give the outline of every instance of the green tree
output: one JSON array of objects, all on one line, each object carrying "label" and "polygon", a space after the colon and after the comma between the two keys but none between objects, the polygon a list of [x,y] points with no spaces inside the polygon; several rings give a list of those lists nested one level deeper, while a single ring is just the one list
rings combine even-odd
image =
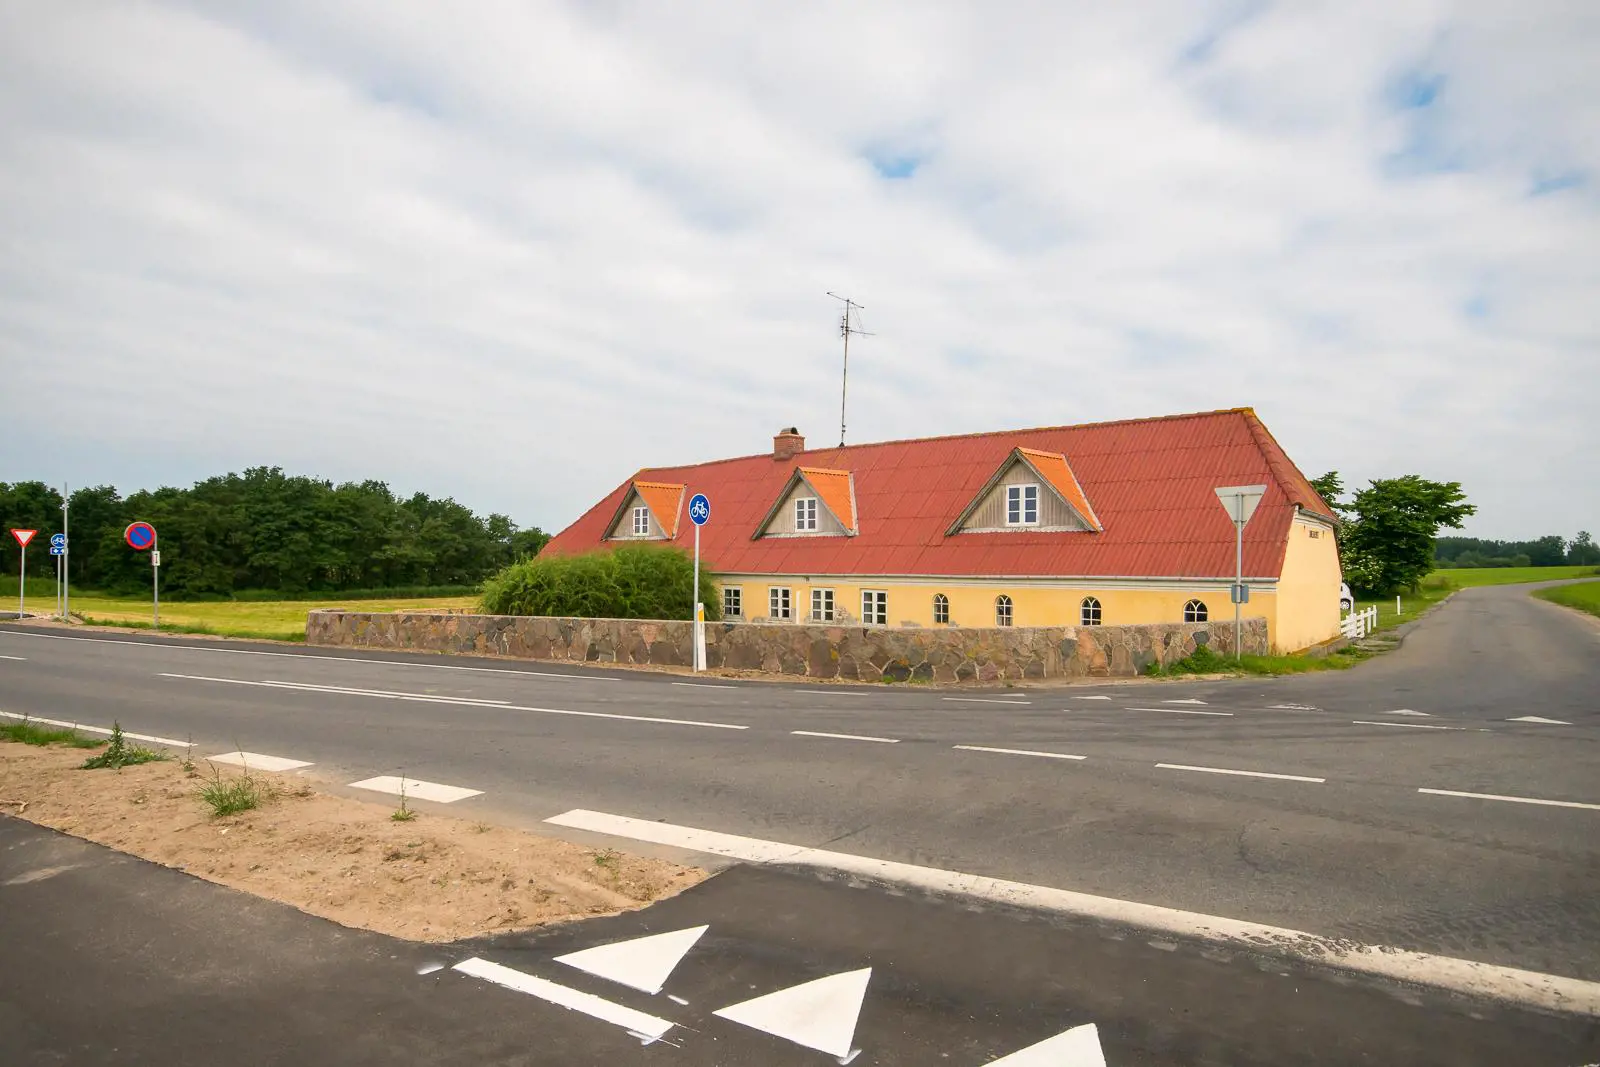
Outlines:
[{"label": "green tree", "polygon": [[1568,547],[1567,562],[1574,565],[1595,565],[1600,564],[1600,546],[1597,546],[1591,534],[1587,531],[1579,531]]},{"label": "green tree", "polygon": [[1311,485],[1328,505],[1334,517],[1342,519],[1346,511],[1340,501],[1345,492],[1339,472],[1331,471],[1319,477],[1309,480]]},{"label": "green tree", "polygon": [[1345,522],[1340,540],[1341,560],[1346,580],[1355,589],[1370,594],[1387,594],[1403,588],[1414,589],[1433,568],[1435,539],[1441,527],[1459,528],[1463,519],[1476,513],[1476,507],[1467,503],[1459,482],[1434,482],[1413,474],[1398,478],[1373,480],[1368,487],[1355,492],[1350,508],[1353,518]]}]

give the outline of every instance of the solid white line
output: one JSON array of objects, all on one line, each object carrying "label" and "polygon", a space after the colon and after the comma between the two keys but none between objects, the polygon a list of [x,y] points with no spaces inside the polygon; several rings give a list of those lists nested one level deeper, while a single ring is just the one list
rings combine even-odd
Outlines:
[{"label": "solid white line", "polygon": [[675,686],[690,687],[707,689],[728,690],[738,690],[744,687],[728,685],[718,684],[683,682],[674,681],[668,684]]},{"label": "solid white line", "polygon": [[1600,804],[1549,800],[1501,795],[1423,788],[1417,791],[1424,794],[1500,801],[1536,805],[1592,810],[1600,810]]},{"label": "solid white line", "polygon": [[1363,973],[1555,1010],[1600,1016],[1600,983],[1388,947],[1363,945],[1295,930],[1089,894],[746,837],[575,808],[545,821],[551,824],[688,849],[754,863],[796,864],[846,872],[943,893],[1081,916],[1185,937],[1225,943],[1255,951],[1275,944],[1299,957]]},{"label": "solid white line", "polygon": [[969,702],[988,703],[1008,705],[1029,705],[1032,701],[1025,700],[990,698],[971,698],[945,697],[941,700],[952,702]]},{"label": "solid white line", "polygon": [[396,795],[402,795],[409,799],[418,799],[442,803],[450,803],[481,795],[483,791],[395,776],[379,776],[366,780],[349,783],[349,787],[366,789]]},{"label": "solid white line", "polygon": [[[14,636],[124,646],[128,645],[210,653],[315,660],[321,662],[332,662],[501,674],[571,681],[600,682],[618,682],[619,678],[517,670],[389,660],[359,657],[216,648],[160,641],[136,640],[121,640],[0,630],[0,636]],[[405,650],[373,650],[402,652]]]},{"label": "solid white line", "polygon": [[738,730],[748,730],[749,726],[705,721],[537,707],[506,704],[497,701],[363,690],[341,690],[331,694],[324,688],[306,684],[266,680],[261,681],[163,673],[159,677],[310,692],[330,695],[367,696],[413,702],[434,703],[509,711],[522,711],[554,715]]},{"label": "solid white line", "polygon": [[1352,724],[1382,726],[1387,727],[1438,730],[1454,730],[1459,729],[1446,726],[1427,724],[1375,721],[1351,720]]},{"label": "solid white line", "polygon": [[[112,729],[68,721],[23,714],[0,711],[0,716],[23,721],[40,723],[99,734],[112,735]],[[123,731],[123,737],[171,747],[182,748],[188,747],[190,742],[175,740],[152,735]]]},{"label": "solid white line", "polygon": [[793,730],[792,735],[844,740],[850,740],[883,743],[899,743],[899,739],[895,739],[871,736],[819,732],[799,730]]},{"label": "solid white line", "polygon": [[1157,768],[1260,778],[1297,781],[1322,784],[1326,782],[1326,778],[1263,772],[1176,764],[1158,763]]},{"label": "solid white line", "polygon": [[956,745],[952,748],[958,750],[1003,754],[1071,760],[1085,760],[1087,756],[1053,752],[967,745]]},{"label": "solid white line", "polygon": [[0,655],[0,660],[19,661],[27,661],[24,657],[5,655]]},{"label": "solid white line", "polygon": [[672,1028],[673,1023],[581,991],[576,990],[475,957],[456,964],[453,970],[534,996],[557,1005],[618,1026],[652,1040],[660,1039]]},{"label": "solid white line", "polygon": [[797,694],[856,697],[869,697],[876,696],[877,692],[867,692],[848,690],[789,690]]},{"label": "solid white line", "polygon": [[259,770],[273,772],[282,772],[314,765],[311,762],[276,756],[240,751],[235,751],[207,757],[208,761],[241,766],[249,770]]},{"label": "solid white line", "polygon": [[1233,717],[1234,713],[1191,709],[1161,708],[1136,708],[1131,707],[1123,709],[1129,711],[1192,715]]}]

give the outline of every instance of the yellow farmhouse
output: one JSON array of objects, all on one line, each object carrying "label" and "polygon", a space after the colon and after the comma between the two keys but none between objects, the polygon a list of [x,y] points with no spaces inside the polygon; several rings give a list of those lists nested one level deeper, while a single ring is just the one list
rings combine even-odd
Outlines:
[{"label": "yellow farmhouse", "polygon": [[1340,571],[1331,511],[1250,408],[1165,417],[814,449],[792,428],[776,435],[771,452],[689,466],[640,470],[551,541],[546,553],[577,553],[640,540],[688,545],[694,534],[685,509],[690,496],[704,492],[713,503],[712,519],[702,530],[702,556],[717,575],[727,621],[758,623],[830,622],[872,626],[965,627],[1133,624],[1231,619],[1230,587],[1235,575],[1235,528],[1214,490],[1222,486],[1261,485],[1266,489],[1243,537],[1243,570],[1250,597],[1243,614],[1267,619],[1271,643],[1280,651],[1299,650],[1338,636]]}]

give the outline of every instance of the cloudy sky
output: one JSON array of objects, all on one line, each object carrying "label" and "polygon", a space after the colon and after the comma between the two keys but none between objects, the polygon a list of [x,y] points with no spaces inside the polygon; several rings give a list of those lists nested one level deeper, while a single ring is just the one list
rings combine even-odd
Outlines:
[{"label": "cloudy sky", "polygon": [[0,392],[6,399],[0,478],[149,487],[265,464],[339,480],[375,477],[557,530],[637,468],[759,452],[789,423],[826,445],[838,435],[840,352],[833,290],[856,298],[871,336],[852,345],[849,430],[853,442],[1253,405],[1307,474],[1338,468],[1349,483],[1412,472],[1462,483],[1481,510],[1467,532],[1506,538],[1600,526],[1600,3],[1131,2],[539,3],[504,0],[275,0],[271,3],[0,0]]}]

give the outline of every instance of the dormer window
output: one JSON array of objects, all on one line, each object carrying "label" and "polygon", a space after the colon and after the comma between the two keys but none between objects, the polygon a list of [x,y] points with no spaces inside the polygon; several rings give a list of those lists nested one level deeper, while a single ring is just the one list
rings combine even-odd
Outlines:
[{"label": "dormer window", "polygon": [[1039,486],[1035,484],[1018,484],[1007,486],[1007,526],[1024,526],[1039,525]]},{"label": "dormer window", "polygon": [[794,500],[795,518],[794,529],[798,532],[816,531],[818,527],[818,500],[814,497],[802,497]]},{"label": "dormer window", "polygon": [[632,509],[632,529],[634,536],[645,537],[650,534],[650,513],[648,507],[638,506]]}]

